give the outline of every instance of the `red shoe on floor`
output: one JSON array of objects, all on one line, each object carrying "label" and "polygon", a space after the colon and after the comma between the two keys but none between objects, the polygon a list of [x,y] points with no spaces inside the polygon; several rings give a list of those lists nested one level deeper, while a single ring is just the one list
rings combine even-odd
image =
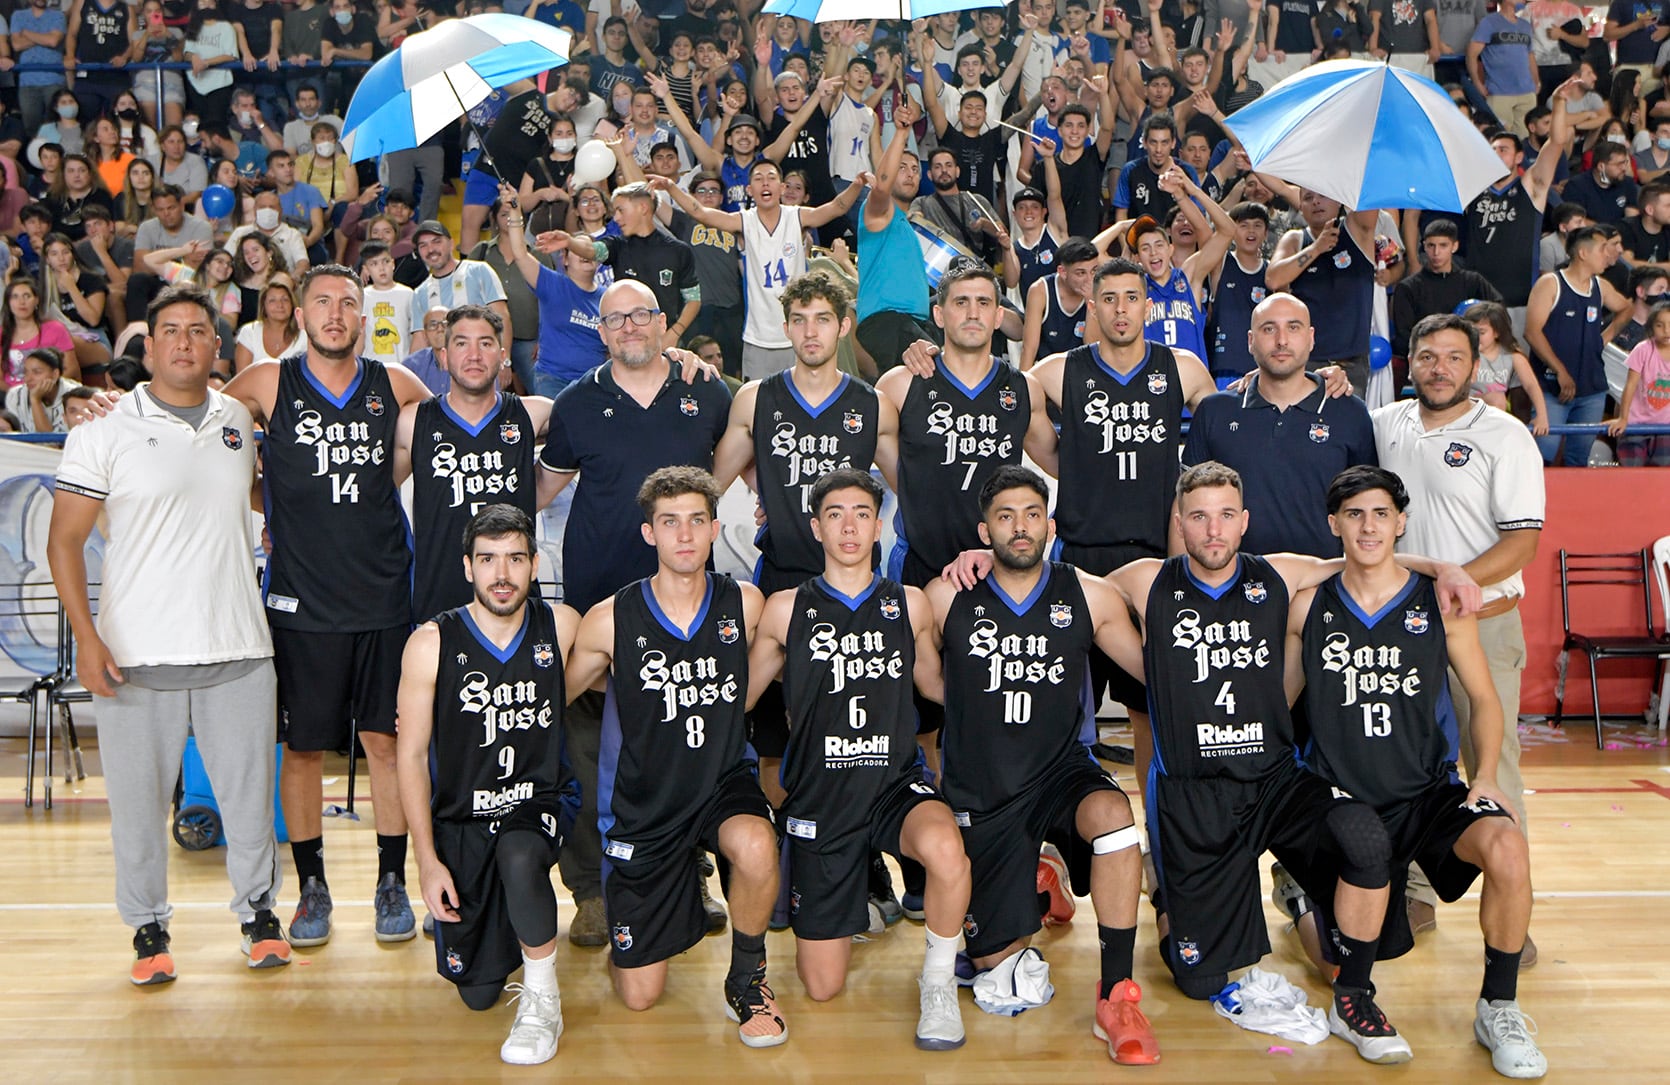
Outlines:
[{"label": "red shoe on floor", "polygon": [[1140,1009],[1141,989],[1132,979],[1125,979],[1116,984],[1110,993],[1097,1001],[1094,1034],[1107,1042],[1110,1058],[1121,1065],[1151,1065],[1160,1062],[1160,1052],[1149,1022]]},{"label": "red shoe on floor", "polygon": [[1036,893],[1049,895],[1049,905],[1042,918],[1045,927],[1065,925],[1071,922],[1076,912],[1076,903],[1071,893],[1069,875],[1066,863],[1055,846],[1046,844],[1039,858],[1036,880]]},{"label": "red shoe on floor", "polygon": [[157,923],[149,923],[137,929],[133,941],[136,958],[130,972],[130,979],[133,984],[143,986],[165,984],[176,979],[175,965],[169,950],[170,941],[168,933]]}]

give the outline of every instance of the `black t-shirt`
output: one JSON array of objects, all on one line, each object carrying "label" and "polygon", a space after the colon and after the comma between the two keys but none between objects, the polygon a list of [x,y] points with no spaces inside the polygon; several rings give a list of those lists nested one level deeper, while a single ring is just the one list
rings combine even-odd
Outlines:
[{"label": "black t-shirt", "polygon": [[375,48],[377,41],[374,25],[369,17],[363,13],[356,13],[354,20],[347,27],[343,27],[333,16],[324,22],[322,30],[322,40],[331,44],[335,47],[356,49],[369,43]]},{"label": "black t-shirt", "polygon": [[[807,179],[806,206],[818,206],[835,198],[829,161],[829,119],[821,104],[814,111],[806,123],[800,130],[779,164],[783,173],[798,169],[805,172]],[[772,119],[762,143],[765,147],[771,145],[788,126],[790,120],[779,111]]]},{"label": "black t-shirt", "polygon": [[535,88],[509,98],[504,105],[487,136],[487,151],[492,160],[490,165],[485,155],[475,167],[507,180],[514,186],[519,186],[531,160],[540,156],[549,146],[552,115],[546,108],[543,95]]},{"label": "black t-shirt", "polygon": [[101,8],[98,0],[87,0],[82,8],[80,25],[76,41],[76,55],[78,60],[91,63],[108,63],[129,47],[130,8],[121,0],[110,0],[105,8]]},{"label": "black t-shirt", "polygon": [[106,194],[96,189],[81,199],[71,197],[55,198],[49,195],[42,201],[52,214],[55,231],[63,233],[73,241],[81,241],[86,235],[81,211],[87,206],[96,204],[113,213],[113,200]]},{"label": "black t-shirt", "polygon": [[1638,263],[1664,263],[1670,255],[1670,229],[1661,228],[1657,233],[1649,234],[1643,229],[1641,217],[1624,219],[1619,228],[1625,250],[1633,255]]},{"label": "black t-shirt", "polygon": [[1007,129],[994,128],[973,137],[966,136],[959,127],[952,123],[939,136],[939,146],[956,154],[961,170],[959,187],[964,191],[979,195],[992,205],[996,205],[996,191],[997,171],[1005,161]]},{"label": "black t-shirt", "polygon": [[700,289],[692,249],[658,224],[649,235],[608,237],[599,240],[608,250],[603,262],[614,268],[616,279],[635,279],[650,288],[669,324],[676,321],[684,303],[682,291]]},{"label": "black t-shirt", "polygon": [[[272,25],[276,22],[282,24],[283,11],[278,3],[264,3],[252,9],[242,4],[228,7],[227,18],[243,27],[246,40],[252,54],[258,59],[272,51],[274,44]],[[327,20],[326,35],[335,24],[334,20]],[[240,74],[240,80],[246,77]]]},{"label": "black t-shirt", "polygon": [[1056,157],[1058,175],[1060,179],[1060,197],[1066,212],[1069,236],[1091,238],[1099,232],[1103,215],[1103,202],[1101,193],[1104,159],[1094,144],[1087,141],[1078,161],[1068,164],[1059,153]]}]

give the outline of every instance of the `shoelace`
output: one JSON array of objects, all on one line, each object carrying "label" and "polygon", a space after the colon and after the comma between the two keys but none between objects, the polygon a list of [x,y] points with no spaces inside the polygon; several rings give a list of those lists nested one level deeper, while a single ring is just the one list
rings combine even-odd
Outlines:
[{"label": "shoelace", "polygon": [[1395,1031],[1384,1014],[1375,1003],[1372,995],[1366,992],[1360,995],[1342,995],[1339,1000],[1344,1011],[1342,1015],[1350,1026],[1360,1033],[1370,1036],[1388,1036],[1395,1035]]},{"label": "shoelace", "polygon": [[753,1016],[767,1013],[767,1000],[775,1000],[775,995],[769,985],[763,981],[763,969],[735,998],[733,1005],[738,1014],[741,1024],[746,1024]]},{"label": "shoelace", "polygon": [[923,1001],[927,1004],[922,1007],[924,1013],[939,1015],[950,1016],[956,1012],[957,1002],[954,985],[936,985],[923,987]]},{"label": "shoelace", "polygon": [[510,983],[505,986],[504,991],[513,995],[509,1005],[514,1006],[520,1003],[513,1027],[513,1031],[524,1027],[524,1020],[528,1018],[536,1019],[526,1023],[529,1028],[535,1025],[544,1026],[556,1016],[557,996],[553,993],[532,990],[520,983]]},{"label": "shoelace", "polygon": [[328,899],[328,892],[322,888],[303,889],[298,902],[298,916],[312,918],[324,910],[323,906]]},{"label": "shoelace", "polygon": [[378,889],[375,900],[375,910],[379,916],[397,914],[404,910],[409,909],[409,901],[404,899],[401,891],[403,886],[395,884]]},{"label": "shoelace", "polygon": [[1538,1031],[1535,1021],[1521,1011],[1505,1009],[1497,1009],[1491,1014],[1490,1029],[1492,1036],[1499,1045],[1510,1043],[1530,1045]]},{"label": "shoelace", "polygon": [[153,957],[168,951],[169,945],[169,940],[166,932],[159,931],[154,934],[148,930],[142,929],[136,933],[134,940],[134,947],[138,956],[144,958]]}]

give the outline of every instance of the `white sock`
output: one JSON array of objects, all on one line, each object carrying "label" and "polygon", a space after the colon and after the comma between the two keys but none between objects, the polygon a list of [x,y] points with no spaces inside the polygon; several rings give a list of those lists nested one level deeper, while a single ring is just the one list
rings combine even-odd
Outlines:
[{"label": "white sock", "polygon": [[950,937],[940,936],[924,926],[926,937],[926,947],[922,975],[923,982],[932,985],[952,983],[954,979],[955,960],[961,939],[960,933]]},{"label": "white sock", "polygon": [[555,995],[559,994],[558,981],[555,968],[555,952],[541,959],[530,958],[524,951],[523,956],[524,966],[523,985],[529,992]]}]

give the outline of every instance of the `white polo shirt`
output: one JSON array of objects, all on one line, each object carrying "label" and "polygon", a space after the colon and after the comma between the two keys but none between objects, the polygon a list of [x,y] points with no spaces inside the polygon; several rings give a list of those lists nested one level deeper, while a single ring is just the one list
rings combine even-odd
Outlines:
[{"label": "white polo shirt", "polygon": [[272,656],[272,644],[255,577],[249,506],[256,456],[253,421],[243,404],[210,389],[208,411],[197,431],[152,400],[142,383],[105,417],[80,425],[67,435],[56,488],[103,501],[109,521],[97,626],[118,667],[207,664]]},{"label": "white polo shirt", "polygon": [[[1546,514],[1542,458],[1529,430],[1514,417],[1475,399],[1471,410],[1450,424],[1429,430],[1422,424],[1417,400],[1400,401],[1371,411],[1380,466],[1400,475],[1410,495],[1407,529],[1399,548],[1405,552],[1465,564],[1498,543],[1502,531],[1541,528]],[[1517,573],[1496,584],[1484,585],[1484,601],[1524,595],[1523,577]]]}]

